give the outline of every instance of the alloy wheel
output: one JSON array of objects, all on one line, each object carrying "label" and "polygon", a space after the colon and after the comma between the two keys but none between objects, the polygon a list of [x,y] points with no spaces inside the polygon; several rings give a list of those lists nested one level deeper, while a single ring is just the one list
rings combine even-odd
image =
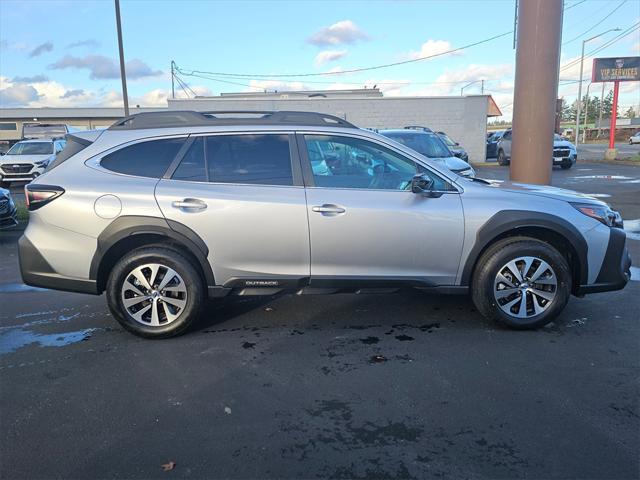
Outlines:
[{"label": "alloy wheel", "polygon": [[501,310],[511,316],[523,319],[532,317],[540,314],[547,310],[554,300],[557,292],[557,277],[551,266],[541,258],[530,256],[523,256],[512,260],[499,269],[494,282],[494,297]]},{"label": "alloy wheel", "polygon": [[183,311],[187,302],[187,289],[182,277],[174,270],[167,266],[156,263],[151,263],[136,267],[127,274],[121,288],[121,297],[122,303],[128,314],[136,321],[147,326],[165,326],[175,321]]}]

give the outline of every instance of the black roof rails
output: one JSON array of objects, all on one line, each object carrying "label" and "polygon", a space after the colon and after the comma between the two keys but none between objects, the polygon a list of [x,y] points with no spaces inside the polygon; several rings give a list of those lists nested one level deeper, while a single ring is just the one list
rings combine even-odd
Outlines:
[{"label": "black roof rails", "polygon": [[358,128],[353,124],[333,115],[315,112],[289,111],[208,111],[204,112],[188,111],[173,111],[169,110],[165,112],[147,112],[131,115],[116,122],[110,126],[108,130],[122,130],[198,126],[247,125],[296,125],[319,126],[336,126],[348,128]]}]

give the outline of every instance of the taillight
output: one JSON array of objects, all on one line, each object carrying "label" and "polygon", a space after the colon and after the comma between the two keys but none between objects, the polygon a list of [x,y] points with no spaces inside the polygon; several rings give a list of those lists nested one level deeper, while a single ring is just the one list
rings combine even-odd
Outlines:
[{"label": "taillight", "polygon": [[24,187],[25,189],[26,207],[31,211],[36,210],[41,207],[52,201],[63,194],[65,191],[63,188],[56,186],[36,184],[29,184]]}]

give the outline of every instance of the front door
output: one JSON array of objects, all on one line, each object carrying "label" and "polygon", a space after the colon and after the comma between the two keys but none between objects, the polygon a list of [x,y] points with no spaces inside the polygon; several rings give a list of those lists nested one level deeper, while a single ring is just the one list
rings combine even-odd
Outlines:
[{"label": "front door", "polygon": [[[464,231],[463,212],[459,193],[447,180],[400,153],[363,137],[319,134],[303,134],[299,139],[305,176],[311,247],[311,285],[338,279],[358,281],[381,280],[394,280],[416,282],[425,285],[454,285],[461,254]],[[419,170],[433,177],[435,189],[443,192],[438,198],[430,198],[412,193],[410,189],[411,179]]]},{"label": "front door", "polygon": [[185,225],[197,233],[209,247],[209,258],[217,285],[240,287],[278,287],[309,278],[309,241],[305,194],[299,175],[299,161],[293,143],[296,137],[286,134],[235,134],[192,136],[191,145],[175,171],[159,182],[156,188],[156,198],[165,217]]}]

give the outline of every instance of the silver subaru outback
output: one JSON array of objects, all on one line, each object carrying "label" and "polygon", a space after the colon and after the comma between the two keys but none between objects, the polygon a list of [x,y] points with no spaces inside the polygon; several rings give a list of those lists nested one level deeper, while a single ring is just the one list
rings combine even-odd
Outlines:
[{"label": "silver subaru outback", "polygon": [[134,114],[105,130],[70,134],[65,148],[43,175],[25,187],[31,220],[19,243],[22,276],[27,285],[105,295],[112,314],[127,330],[147,338],[169,337],[185,331],[198,317],[206,299],[234,295],[271,295],[288,290],[299,294],[364,293],[411,287],[433,292],[470,294],[480,313],[516,329],[535,328],[550,322],[563,310],[570,296],[624,288],[631,274],[621,217],[603,202],[571,191],[541,186],[491,182],[461,177],[404,145],[330,115],[301,112],[170,112]]}]

